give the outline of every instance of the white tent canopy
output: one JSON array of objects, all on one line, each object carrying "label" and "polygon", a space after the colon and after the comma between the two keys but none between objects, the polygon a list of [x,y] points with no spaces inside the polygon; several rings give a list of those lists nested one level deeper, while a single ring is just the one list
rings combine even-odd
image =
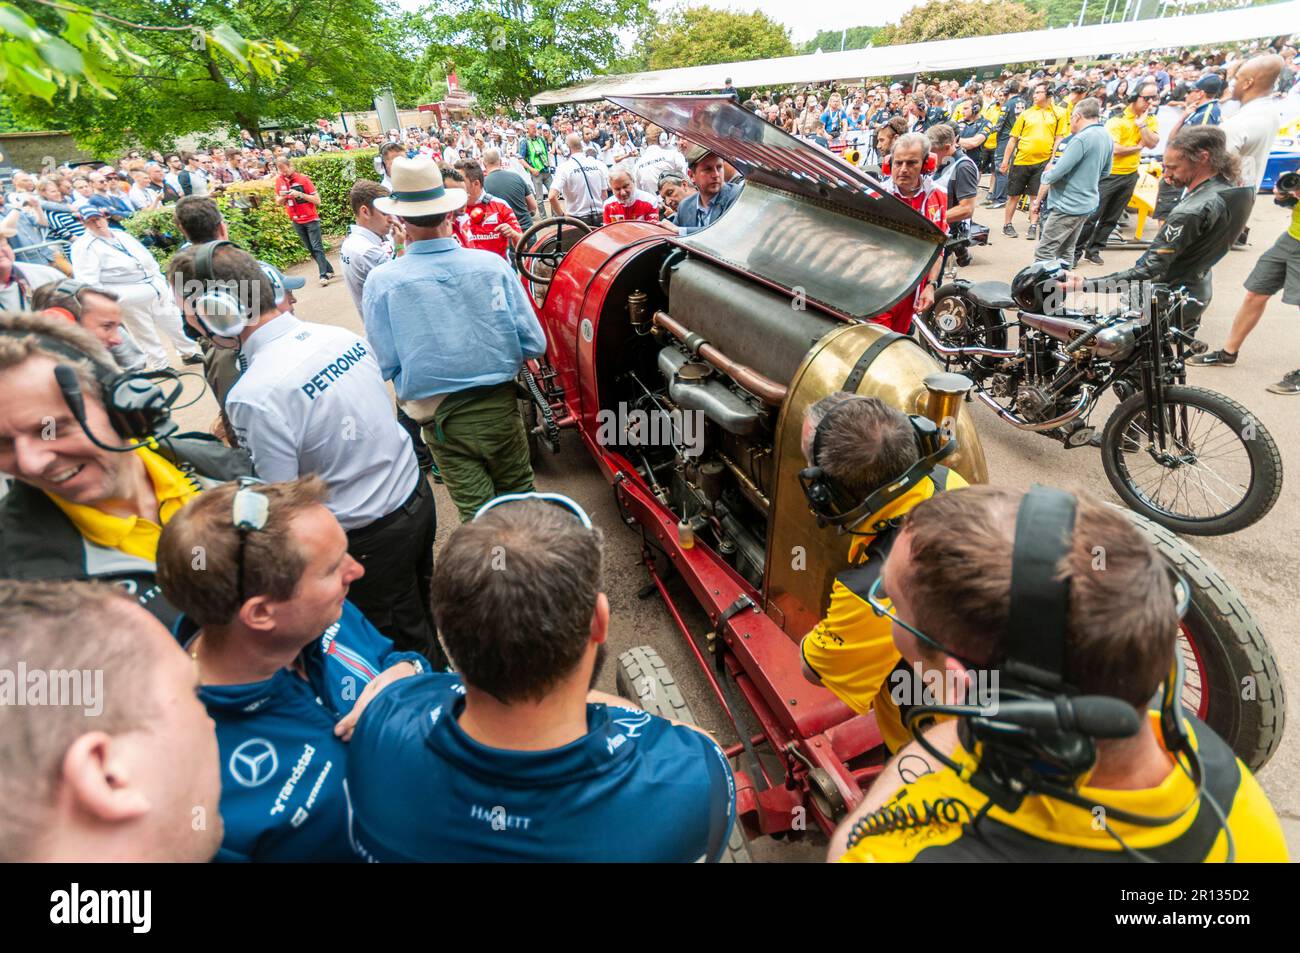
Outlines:
[{"label": "white tent canopy", "polygon": [[1048,61],[1067,57],[1086,58],[1103,53],[1125,55],[1150,50],[1217,44],[1286,34],[1300,27],[1300,0],[1283,3],[1202,14],[892,46],[599,77],[581,84],[535,95],[531,103],[540,106],[602,99],[610,95],[636,95],[717,91],[729,76],[737,87],[773,87],[869,77],[905,77],[920,72],[938,72],[1025,61]]}]

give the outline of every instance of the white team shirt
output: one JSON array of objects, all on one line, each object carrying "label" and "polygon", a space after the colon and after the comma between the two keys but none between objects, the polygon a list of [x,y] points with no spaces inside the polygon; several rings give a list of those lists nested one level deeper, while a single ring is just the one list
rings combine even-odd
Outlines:
[{"label": "white team shirt", "polygon": [[558,164],[552,186],[562,197],[567,216],[579,216],[602,212],[608,185],[607,171],[603,163],[592,157],[581,155],[571,155]]},{"label": "white team shirt", "polygon": [[654,144],[645,149],[636,164],[636,184],[639,189],[658,195],[659,177],[665,172],[674,171],[685,180],[688,176],[687,164],[681,152],[674,148],[668,148]]},{"label": "white team shirt", "polygon": [[367,341],[344,328],[304,322],[286,313],[261,326],[244,342],[239,362],[247,367],[227,396],[225,410],[240,444],[250,450],[258,475],[269,482],[292,480],[312,472],[322,477],[330,488],[327,505],[346,531],[365,526],[396,510],[409,498],[421,476],[409,436],[398,423],[388,389]]},{"label": "white team shirt", "polygon": [[391,241],[387,238],[382,238],[369,229],[355,223],[340,247],[340,258],[346,283],[360,315],[363,289],[366,277],[375,266],[390,260],[395,256]]}]

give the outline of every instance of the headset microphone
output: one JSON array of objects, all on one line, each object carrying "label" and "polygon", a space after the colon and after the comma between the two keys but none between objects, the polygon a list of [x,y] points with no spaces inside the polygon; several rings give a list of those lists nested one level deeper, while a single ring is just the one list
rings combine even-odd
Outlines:
[{"label": "headset microphone", "polygon": [[975,715],[993,728],[1002,723],[1013,726],[1052,731],[1078,732],[1099,739],[1127,738],[1137,734],[1141,726],[1140,716],[1133,706],[1118,698],[1107,696],[1081,696],[1073,698],[1059,696],[1049,699],[1014,701],[1003,701],[994,708]]},{"label": "headset microphone", "polygon": [[[146,443],[118,446],[112,446],[101,441],[90,429],[87,421],[81,385],[74,367],[64,364],[55,366],[54,374],[61,393],[70,411],[86,436],[96,447],[112,452],[130,453],[154,439],[168,436],[178,429],[176,423],[168,418],[165,413],[159,415],[155,406],[161,398],[164,412],[170,400],[163,398],[160,391],[150,383],[142,388],[131,386],[137,382],[129,379],[113,390],[114,408],[118,413],[128,416],[149,414],[155,422]],[[116,406],[120,402],[125,406]],[[129,393],[122,394],[123,389]]]}]

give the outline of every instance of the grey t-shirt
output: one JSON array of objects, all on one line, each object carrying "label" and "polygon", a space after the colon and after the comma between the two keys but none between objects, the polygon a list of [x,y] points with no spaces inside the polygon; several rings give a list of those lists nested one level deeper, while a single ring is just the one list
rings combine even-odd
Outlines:
[{"label": "grey t-shirt", "polygon": [[486,192],[501,199],[507,203],[515,214],[522,229],[526,230],[532,226],[533,220],[528,208],[527,199],[533,192],[519,175],[504,169],[497,169],[485,176],[484,187]]}]

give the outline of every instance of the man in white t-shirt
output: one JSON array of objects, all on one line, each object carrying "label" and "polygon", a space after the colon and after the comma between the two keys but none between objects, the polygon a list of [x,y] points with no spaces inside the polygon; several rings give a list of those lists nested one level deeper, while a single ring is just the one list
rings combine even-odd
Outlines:
[{"label": "man in white t-shirt", "polygon": [[585,155],[582,134],[570,133],[565,140],[571,154],[558,163],[549,194],[550,208],[555,215],[565,215],[581,219],[594,226],[602,224],[603,206],[609,190],[606,166],[597,159]]},{"label": "man in white t-shirt", "polygon": [[684,155],[677,149],[671,146],[666,133],[659,131],[655,137],[655,141],[644,150],[636,164],[635,173],[637,187],[643,191],[658,195],[659,182],[664,173],[669,172],[675,173],[684,180],[688,178],[688,170]]},{"label": "man in white t-shirt", "polygon": [[1284,65],[1282,58],[1276,55],[1254,57],[1242,65],[1235,74],[1232,98],[1240,103],[1240,108],[1222,122],[1221,127],[1227,137],[1228,149],[1240,155],[1242,184],[1251,185],[1257,190],[1264,177],[1269,156],[1280,125],[1279,105],[1273,98],[1272,93]]}]

